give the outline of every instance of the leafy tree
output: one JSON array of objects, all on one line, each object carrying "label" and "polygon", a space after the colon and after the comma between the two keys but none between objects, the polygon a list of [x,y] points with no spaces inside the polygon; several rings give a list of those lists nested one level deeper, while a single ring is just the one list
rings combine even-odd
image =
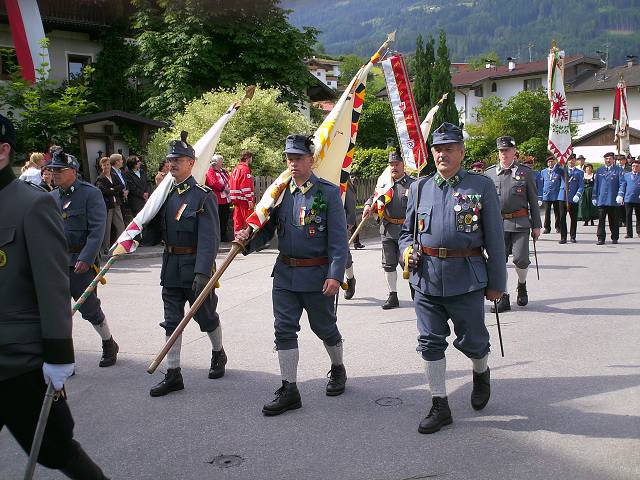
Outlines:
[{"label": "leafy tree", "polygon": [[388,159],[389,153],[393,151],[393,148],[365,148],[357,149],[354,155],[352,172],[362,178],[376,177],[380,175],[388,165]]},{"label": "leafy tree", "polygon": [[340,67],[341,71],[339,82],[341,87],[346,87],[358,71],[367,61],[364,57],[362,57],[355,55],[346,55],[340,58],[341,63],[342,62]]},{"label": "leafy tree", "polygon": [[[286,136],[293,133],[313,134],[313,126],[301,113],[291,111],[286,103],[280,100],[282,93],[275,88],[263,89],[259,88],[252,100],[244,104],[224,129],[216,152],[224,156],[226,167],[230,168],[236,164],[243,150],[251,150],[254,154],[254,160],[251,167],[255,175],[278,175],[285,167],[281,154]],[[226,110],[230,104],[242,97],[244,93],[244,87],[240,85],[234,90],[226,90],[220,89],[205,93],[202,97],[187,104],[183,113],[176,114],[171,118],[175,126],[172,130],[157,132],[151,140],[148,147],[148,160],[151,164],[150,172],[165,157],[168,141],[178,138],[181,130],[189,131],[189,143],[194,144],[219,118]]]},{"label": "leafy tree", "polygon": [[373,98],[366,98],[360,118],[356,145],[357,147],[356,151],[360,148],[369,148],[373,147],[386,148],[387,144],[387,139],[391,139],[397,143],[395,125],[393,119],[389,102],[377,100]]},{"label": "leafy tree", "polygon": [[448,122],[458,126],[459,122],[459,115],[455,103],[455,98],[451,81],[449,53],[447,46],[445,32],[441,31],[439,37],[439,42],[437,52],[437,59],[434,65],[430,91],[432,107],[438,102],[444,93],[448,93],[448,96],[437,113],[432,124],[434,129],[444,122]]},{"label": "leafy tree", "polygon": [[310,27],[300,31],[287,22],[287,12],[277,6],[277,0],[223,2],[210,0],[132,0],[137,9],[133,25],[140,58],[132,72],[147,83],[145,87],[151,94],[141,105],[146,114],[161,117],[181,111],[186,104],[209,90],[220,88],[232,88],[239,83],[278,87],[283,98],[291,105],[303,100],[306,88],[312,80],[303,62],[303,58],[311,56],[317,31]]},{"label": "leafy tree", "polygon": [[499,66],[503,65],[497,52],[492,51],[475,56],[468,59],[468,68],[473,71],[486,69],[486,63],[490,63],[495,66]]},{"label": "leafy tree", "polygon": [[426,43],[423,48],[423,40],[421,35],[419,35],[416,42],[416,51],[414,63],[415,67],[415,77],[413,85],[413,91],[421,121],[424,118],[432,106],[431,99],[431,87],[434,70],[435,57],[434,52],[434,39],[430,34]]}]

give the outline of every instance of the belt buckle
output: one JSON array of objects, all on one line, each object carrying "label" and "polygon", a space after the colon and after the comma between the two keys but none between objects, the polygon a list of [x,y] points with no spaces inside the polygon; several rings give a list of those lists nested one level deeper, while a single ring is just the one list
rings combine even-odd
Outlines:
[{"label": "belt buckle", "polygon": [[288,259],[290,260],[290,266],[296,267],[298,266],[297,263],[297,259],[293,258]]},{"label": "belt buckle", "polygon": [[511,219],[513,218],[513,214],[511,213],[506,213],[505,215],[504,213],[504,218],[507,219]]},{"label": "belt buckle", "polygon": [[439,249],[438,247],[438,258],[442,259],[446,259],[447,257],[447,249],[445,248],[440,247]]}]

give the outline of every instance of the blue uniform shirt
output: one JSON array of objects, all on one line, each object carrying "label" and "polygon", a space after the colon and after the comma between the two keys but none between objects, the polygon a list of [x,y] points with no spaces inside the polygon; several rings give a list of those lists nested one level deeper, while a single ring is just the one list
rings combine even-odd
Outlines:
[{"label": "blue uniform shirt", "polygon": [[49,193],[55,198],[61,211],[64,222],[65,234],[69,251],[69,266],[74,266],[78,260],[90,264],[96,263],[105,232],[107,215],[105,203],[102,194],[97,187],[78,179],[65,191],[59,188]]},{"label": "blue uniform shirt", "polygon": [[623,196],[625,204],[640,204],[640,173],[635,174],[630,172],[624,174],[619,186],[618,196]]},{"label": "blue uniform shirt", "polygon": [[602,166],[596,172],[592,198],[597,200],[597,206],[617,206],[616,197],[620,188],[620,183],[624,173],[623,169],[615,164],[610,167]]},{"label": "blue uniform shirt", "polygon": [[[574,167],[575,168],[568,168],[567,172],[568,184],[568,201],[574,204],[573,199],[576,194],[580,198],[584,191],[584,173],[580,170]],[[561,183],[558,198],[561,201],[565,202],[565,182],[564,171],[561,175]]]},{"label": "blue uniform shirt", "polygon": [[415,289],[426,295],[443,296],[454,296],[486,288],[506,292],[506,257],[500,204],[493,181],[483,175],[471,173],[461,169],[455,176],[446,181],[438,174],[411,185],[409,193],[407,215],[401,231],[399,242],[401,251],[412,245],[414,232],[417,227],[417,240],[419,245],[434,248],[445,248],[455,250],[483,247],[487,258],[476,256],[443,259],[424,255],[419,269],[410,271],[410,282]]},{"label": "blue uniform shirt", "polygon": [[557,163],[551,170],[547,168],[541,171],[540,174],[539,184],[542,187],[538,189],[538,199],[545,201],[554,201],[558,200],[561,183],[561,179],[563,175],[563,168]]},{"label": "blue uniform shirt", "polygon": [[289,266],[277,260],[273,269],[274,287],[299,292],[321,292],[326,279],[333,279],[343,282],[348,254],[348,238],[345,215],[339,187],[330,182],[312,175],[308,181],[300,187],[296,187],[292,180],[285,192],[281,203],[272,212],[268,221],[247,246],[245,254],[254,250],[270,240],[277,229],[279,252],[288,257],[301,259],[308,258],[328,257],[329,263],[325,265],[302,267]]}]

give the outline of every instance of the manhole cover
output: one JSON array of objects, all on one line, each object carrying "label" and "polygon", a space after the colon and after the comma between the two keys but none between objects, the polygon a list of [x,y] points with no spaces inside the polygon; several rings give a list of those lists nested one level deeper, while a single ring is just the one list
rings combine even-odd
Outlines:
[{"label": "manhole cover", "polygon": [[238,455],[221,455],[214,457],[211,462],[207,462],[220,468],[226,468],[235,467],[241,464],[244,460],[244,458]]},{"label": "manhole cover", "polygon": [[381,397],[374,402],[378,405],[385,407],[398,406],[402,404],[402,400],[400,398],[394,397]]}]

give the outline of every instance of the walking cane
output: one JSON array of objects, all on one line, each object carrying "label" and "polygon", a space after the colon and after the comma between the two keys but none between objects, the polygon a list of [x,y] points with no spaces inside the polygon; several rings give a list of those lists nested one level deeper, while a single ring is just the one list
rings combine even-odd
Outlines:
[{"label": "walking cane", "polygon": [[56,394],[52,382],[50,382],[47,387],[33,439],[27,466],[24,477],[25,480],[31,480],[33,476],[36,467],[41,445],[52,403]]},{"label": "walking cane", "polygon": [[502,340],[501,329],[500,325],[498,308],[497,304],[497,300],[494,300],[494,306],[497,325],[498,332],[501,351],[501,356],[504,357],[503,341]]},{"label": "walking cane", "polygon": [[536,240],[535,238],[533,239],[534,255],[536,267],[537,279],[540,280],[539,271],[538,261],[536,245]]}]

